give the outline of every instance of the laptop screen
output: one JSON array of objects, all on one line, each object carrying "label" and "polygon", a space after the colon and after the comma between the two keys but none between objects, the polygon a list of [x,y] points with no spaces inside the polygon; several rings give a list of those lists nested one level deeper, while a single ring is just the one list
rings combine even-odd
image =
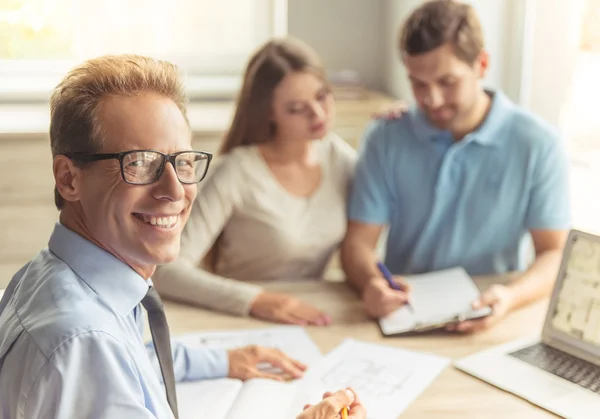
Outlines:
[{"label": "laptop screen", "polygon": [[557,296],[556,304],[552,315],[551,324],[553,328],[567,334],[572,337],[585,343],[600,347],[600,241],[581,235],[573,237],[572,247],[565,257],[569,258],[564,261],[564,278]]}]

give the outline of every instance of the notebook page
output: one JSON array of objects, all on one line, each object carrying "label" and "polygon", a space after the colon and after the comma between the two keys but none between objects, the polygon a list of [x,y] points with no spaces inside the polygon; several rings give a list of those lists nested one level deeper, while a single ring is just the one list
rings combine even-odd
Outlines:
[{"label": "notebook page", "polygon": [[461,313],[469,312],[472,308],[472,303],[479,297],[479,291],[471,278],[463,268],[458,267],[430,273],[408,277],[411,288],[410,304],[417,322],[427,322],[451,317]]},{"label": "notebook page", "polygon": [[304,379],[300,382],[296,397],[291,407],[293,411],[300,411],[305,403],[315,404],[320,401],[323,391],[335,391],[350,386],[357,392],[368,412],[368,419],[396,419],[409,406],[449,363],[449,359],[435,355],[346,339],[343,343],[328,354],[321,362],[309,369]]},{"label": "notebook page", "polygon": [[225,419],[286,419],[290,413],[294,415],[289,418],[295,418],[302,410],[289,413],[290,405],[295,398],[298,382],[281,382],[265,379],[253,379],[246,382],[239,394],[236,401]]},{"label": "notebook page", "polygon": [[203,419],[207,418],[216,419],[227,419],[228,413],[235,402],[238,395],[242,388],[243,384],[240,380],[226,378],[222,379],[206,380],[201,381],[180,383],[176,386],[179,414],[180,419]]}]

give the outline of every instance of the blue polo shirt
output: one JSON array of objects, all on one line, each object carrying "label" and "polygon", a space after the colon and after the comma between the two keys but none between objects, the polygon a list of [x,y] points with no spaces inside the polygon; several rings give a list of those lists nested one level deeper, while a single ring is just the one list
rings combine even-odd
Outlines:
[{"label": "blue polo shirt", "polygon": [[526,268],[530,259],[531,241],[529,229],[568,229],[570,225],[570,208],[568,184],[568,160],[558,133],[544,121],[514,104],[501,91],[494,91],[489,113],[482,125],[459,142],[455,142],[450,132],[439,130],[430,125],[422,112],[414,108],[397,120],[373,122],[368,129],[362,145],[349,205],[349,219],[370,224],[389,225],[385,262],[394,274],[414,274],[462,265],[471,275],[498,273]]}]

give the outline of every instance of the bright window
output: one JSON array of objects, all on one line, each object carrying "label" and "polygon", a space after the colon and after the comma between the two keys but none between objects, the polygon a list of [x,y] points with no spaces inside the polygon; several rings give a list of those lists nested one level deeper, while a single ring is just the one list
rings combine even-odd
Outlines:
[{"label": "bright window", "polygon": [[18,97],[20,88],[24,95],[35,95],[36,90],[44,90],[45,83],[53,84],[73,64],[87,58],[109,53],[137,53],[170,60],[179,65],[189,78],[191,89],[226,89],[226,77],[238,79],[249,54],[259,45],[271,37],[285,34],[287,21],[286,0],[0,0],[0,98]]},{"label": "bright window", "polygon": [[562,128],[567,134],[572,162],[571,169],[574,221],[575,227],[600,234],[600,200],[597,193],[600,188],[600,119],[598,115],[598,94],[600,90],[600,0],[585,0],[581,22],[579,49],[575,57],[574,66],[568,97],[563,107]]}]

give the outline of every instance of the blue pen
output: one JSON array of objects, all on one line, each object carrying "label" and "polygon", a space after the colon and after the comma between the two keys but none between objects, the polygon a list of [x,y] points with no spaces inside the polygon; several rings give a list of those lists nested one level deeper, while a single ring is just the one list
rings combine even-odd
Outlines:
[{"label": "blue pen", "polygon": [[391,273],[388,268],[387,268],[383,262],[379,261],[378,263],[377,261],[377,266],[384,278],[389,284],[392,289],[397,290],[401,290],[400,288],[395,282]]},{"label": "blue pen", "polygon": [[[377,266],[384,278],[388,283],[392,289],[401,291],[401,289],[395,282],[391,273],[388,268],[387,268],[383,262],[379,261],[378,263],[377,261]],[[414,309],[410,306],[410,303],[407,299],[406,304],[414,313]]]}]

